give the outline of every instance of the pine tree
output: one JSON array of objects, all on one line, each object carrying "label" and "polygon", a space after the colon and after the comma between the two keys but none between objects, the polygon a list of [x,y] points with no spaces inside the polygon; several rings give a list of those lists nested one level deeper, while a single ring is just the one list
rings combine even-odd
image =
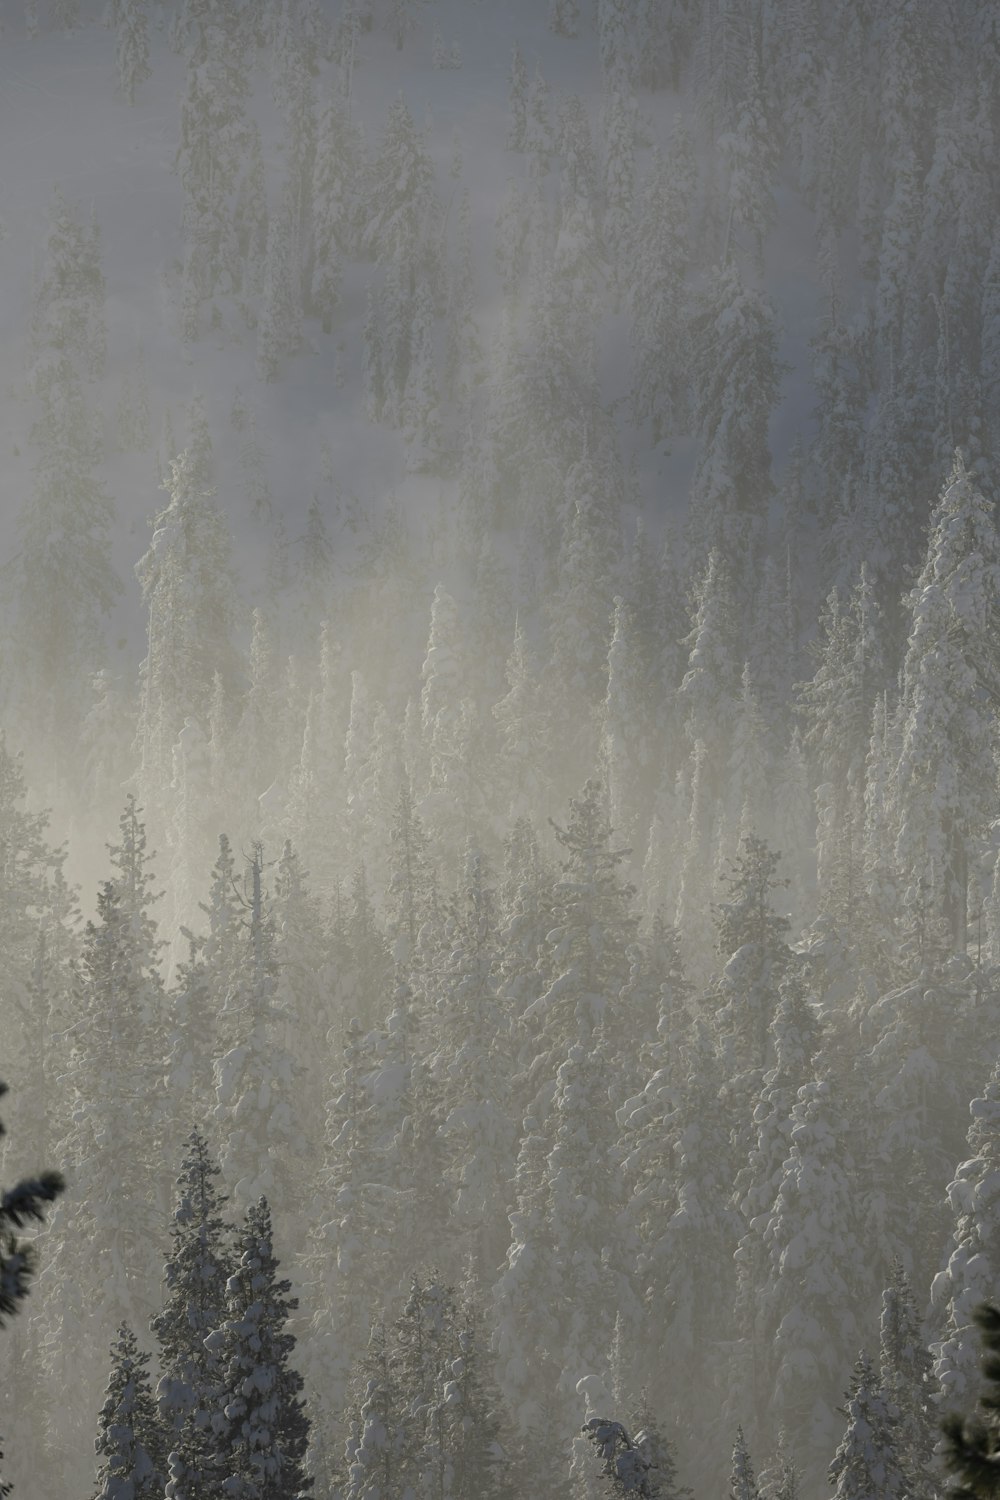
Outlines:
[{"label": "pine tree", "polygon": [[791,1118],[791,1147],[763,1235],[770,1263],[760,1299],[771,1366],[763,1373],[763,1386],[776,1392],[776,1409],[783,1413],[796,1462],[803,1468],[825,1457],[834,1445],[836,1390],[846,1352],[855,1340],[873,1299],[868,1269],[862,1250],[860,1214],[855,1187],[855,1168],[848,1127],[833,1083],[822,1078],[802,1085]]},{"label": "pine tree", "polygon": [[615,1497],[635,1496],[642,1500],[656,1500],[662,1493],[655,1470],[637,1442],[632,1439],[622,1423],[592,1416],[581,1430],[593,1444],[602,1463],[602,1473],[608,1481],[606,1493]]},{"label": "pine tree", "polygon": [[257,371],[263,380],[272,381],[277,378],[283,359],[298,352],[302,343],[302,269],[303,253],[295,181],[288,175],[283,185],[276,211],[269,216],[263,294],[257,326]]},{"label": "pine tree", "polygon": [[762,294],[746,286],[731,260],[712,275],[691,322],[695,433],[698,439],[698,460],[691,491],[689,531],[692,549],[699,559],[717,547],[737,579],[737,596],[745,598],[762,542],[762,528],[771,489],[768,425],[777,394],[778,369],[774,312]]},{"label": "pine tree", "polygon": [[729,1487],[729,1500],[760,1500],[760,1493],[751,1457],[747,1446],[742,1427],[738,1427],[733,1453]]},{"label": "pine tree", "polygon": [[868,1356],[862,1353],[855,1364],[844,1413],[847,1419],[846,1431],[829,1469],[829,1478],[834,1487],[835,1500],[856,1500],[877,1493],[893,1500],[909,1493],[896,1444],[897,1421],[893,1408],[883,1393],[878,1376]]},{"label": "pine tree", "polygon": [[212,1422],[221,1393],[222,1373],[218,1357],[205,1348],[205,1339],[222,1324],[225,1312],[226,1284],[231,1270],[231,1232],[220,1216],[224,1200],[214,1181],[220,1176],[203,1138],[196,1130],[190,1135],[178,1182],[171,1234],[172,1247],[164,1269],[165,1296],[162,1308],[150,1323],[159,1343],[162,1374],[156,1391],[170,1476],[166,1491],[167,1500],[182,1500],[216,1478],[216,1437]]},{"label": "pine tree", "polygon": [[128,1325],[123,1324],[111,1348],[112,1368],[106,1398],[99,1416],[99,1434],[95,1444],[99,1463],[94,1500],[119,1500],[126,1495],[131,1500],[149,1500],[163,1494],[163,1438],[147,1372],[150,1356],[139,1351],[135,1336]]},{"label": "pine tree", "polygon": [[946,921],[952,946],[963,951],[966,944],[968,868],[977,843],[996,808],[993,792],[992,703],[998,691],[993,655],[988,644],[994,630],[1000,601],[1000,549],[991,510],[958,455],[933,516],[925,564],[909,600],[912,622],[903,670],[902,743],[895,775],[898,827],[896,854],[910,886],[908,903],[915,918]]},{"label": "pine tree", "polygon": [[931,1343],[935,1376],[941,1391],[943,1405],[950,1408],[967,1407],[978,1383],[974,1326],[976,1308],[991,1295],[1000,1245],[997,1196],[998,1126],[1000,1119],[1000,1066],[995,1065],[980,1095],[972,1100],[969,1107],[972,1120],[968,1133],[968,1159],[960,1163],[947,1194],[955,1221],[952,1245],[945,1265],[932,1282],[931,1305],[940,1336]]},{"label": "pine tree", "polygon": [[587,780],[579,796],[570,799],[570,816],[566,826],[552,825],[556,839],[566,854],[561,866],[564,877],[555,886],[551,929],[546,936],[546,965],[552,981],[523,1013],[531,1027],[532,1077],[549,1079],[564,1056],[567,1043],[585,1040],[596,1027],[606,1024],[608,1040],[622,1052],[628,1047],[630,1021],[621,995],[629,975],[628,948],[636,933],[637,921],[630,910],[635,887],[621,881],[618,871],[630,851],[612,845],[613,830],[608,823],[602,788],[595,780]]},{"label": "pine tree", "polygon": [[[13,1188],[4,1190],[0,1204],[0,1326],[4,1326],[14,1315],[23,1310],[21,1305],[37,1268],[35,1248],[31,1243],[19,1240],[16,1234],[28,1225],[43,1223],[48,1205],[55,1201],[64,1190],[65,1183],[61,1173],[49,1170],[39,1173],[36,1177],[20,1179]],[[0,1472],[0,1496],[9,1496],[13,1487],[5,1482]],[[19,1370],[17,1383],[21,1394],[26,1397],[29,1391],[21,1385],[21,1374]],[[8,1085],[0,1083],[0,1098],[8,1094]],[[34,1473],[44,1472],[36,1457]],[[0,1136],[6,1135],[6,1129],[0,1121]],[[0,1449],[0,1466],[5,1459]],[[35,1411],[36,1420],[43,1413]]]},{"label": "pine tree", "polygon": [[44,397],[54,382],[65,386],[69,380],[99,377],[104,373],[107,349],[104,302],[105,286],[101,265],[100,231],[95,219],[88,226],[78,211],[57,188],[50,214],[50,225],[41,277],[36,290],[31,323],[32,367],[30,384],[33,394]]},{"label": "pine tree", "polygon": [[206,731],[216,678],[230,691],[235,677],[236,659],[230,636],[234,621],[230,541],[224,518],[198,482],[198,454],[189,448],[172,462],[168,503],[156,518],[150,547],[135,568],[148,614],[147,653],[141,668],[140,705],[136,744],[140,760],[140,779],[153,801],[153,809],[170,779],[172,748],[187,716],[195,718]]},{"label": "pine tree", "polygon": [[226,1050],[216,1059],[215,1077],[216,1093],[215,1117],[223,1134],[222,1171],[236,1203],[253,1204],[265,1190],[288,1216],[302,1207],[301,1167],[306,1151],[295,1061],[285,1042],[286,1009],[281,997],[273,905],[267,901],[263,884],[264,866],[262,845],[254,849],[245,881],[242,941],[220,992],[219,1027]]},{"label": "pine tree", "polygon": [[116,9],[116,34],[117,60],[121,92],[127,104],[135,104],[136,87],[150,77],[148,30],[148,18],[144,0],[119,0]]},{"label": "pine tree", "polygon": [[[31,1280],[36,1270],[35,1252],[31,1245],[18,1240],[17,1233],[31,1223],[44,1223],[47,1204],[53,1203],[65,1189],[65,1182],[61,1173],[47,1169],[36,1177],[22,1179],[12,1188],[4,1190],[0,1207],[0,1232],[2,1236],[0,1255],[0,1327],[20,1310],[20,1304],[28,1293]],[[0,1099],[9,1092],[8,1085],[0,1083]],[[7,1134],[5,1128],[0,1122],[0,1136]]]},{"label": "pine tree", "polygon": [[[31,432],[37,455],[32,493],[24,502],[15,520],[20,549],[10,589],[13,612],[9,658],[14,700],[22,734],[38,748],[40,781],[58,781],[67,775],[84,710],[83,693],[91,674],[102,664],[103,623],[123,589],[110,560],[110,540],[115,524],[115,507],[95,471],[99,458],[92,415],[85,403],[80,378],[69,369],[69,352],[60,355],[57,371],[41,390],[41,410]],[[85,340],[89,324],[71,334]]]},{"label": "pine tree", "polygon": [[513,48],[509,82],[509,92],[508,99],[509,119],[505,144],[507,150],[518,152],[526,149],[526,100],[528,84],[527,72],[523,56],[516,41]]},{"label": "pine tree", "polygon": [[[571,39],[578,35],[579,19],[579,7],[578,0],[550,0],[548,19],[549,31],[558,36]],[[508,149],[519,149],[515,147]]]},{"label": "pine tree", "polygon": [[816,795],[821,810],[818,855],[821,903],[832,919],[850,928],[858,919],[863,898],[863,850],[866,766],[874,704],[886,676],[884,626],[870,569],[865,563],[845,608],[835,588],[828,597],[821,618],[821,637],[813,649],[817,667],[811,681],[799,686],[799,711],[805,721],[804,747],[812,753],[820,784]]},{"label": "pine tree", "polygon": [[388,1347],[384,1325],[377,1321],[372,1327],[369,1348],[357,1374],[357,1391],[349,1412],[349,1429],[340,1481],[340,1491],[345,1500],[378,1500],[393,1493],[405,1474],[407,1457],[415,1438],[400,1379]]},{"label": "pine tree", "polygon": [[768,1058],[768,1040],[780,982],[792,959],[785,940],[789,925],[787,919],[774,910],[772,894],[786,883],[776,876],[779,858],[764,841],[752,834],[741,840],[741,849],[728,874],[722,877],[728,898],[715,906],[719,950],[728,963],[713,997],[717,1007],[717,1024],[732,1070],[737,1074],[750,1069],[761,1071],[774,1059]]},{"label": "pine tree", "polygon": [[243,275],[235,226],[235,205],[245,160],[253,170],[252,146],[253,132],[246,109],[251,86],[248,53],[251,38],[237,7],[196,7],[187,24],[190,43],[186,90],[181,109],[180,141],[175,161],[184,196],[183,217],[185,249],[182,279],[182,335],[187,341],[198,337],[201,305],[220,291],[233,291],[239,288]]},{"label": "pine tree", "polygon": [[381,263],[396,262],[409,268],[417,262],[424,252],[433,204],[433,167],[425,144],[401,95],[391,106],[385,130],[371,167],[362,244]]},{"label": "pine tree", "polygon": [[[100,1368],[99,1344],[125,1321],[132,1327],[145,1325],[154,1307],[158,1277],[154,1246],[167,1208],[161,1153],[173,1130],[165,1106],[163,1079],[165,1054],[164,997],[150,887],[152,880],[141,814],[130,797],[120,821],[120,842],[110,850],[115,875],[98,889],[96,917],[85,927],[75,978],[72,1046],[64,1070],[70,1094],[61,1151],[73,1191],[73,1210],[56,1210],[47,1275],[53,1290],[46,1303],[43,1361],[47,1379],[66,1393],[53,1420],[55,1446],[79,1444],[92,1419],[105,1372]],[[105,1270],[95,1286],[90,1273],[96,1260]],[[83,1325],[97,1336],[82,1339]]]},{"label": "pine tree", "polygon": [[659,446],[687,430],[689,389],[685,339],[689,309],[684,281],[693,253],[691,227],[696,181],[693,141],[683,123],[676,124],[667,150],[655,148],[636,212],[633,260],[628,285],[633,361],[631,398],[637,418],[650,420],[652,441]]},{"label": "pine tree", "polygon": [[356,128],[351,126],[342,97],[331,92],[323,109],[319,122],[313,188],[314,253],[309,306],[320,319],[324,334],[332,331],[334,313],[338,305],[343,259],[355,246],[360,167],[360,145]]},{"label": "pine tree", "polygon": [[948,1412],[942,1422],[944,1437],[944,1461],[953,1479],[948,1492],[963,1500],[993,1500],[997,1493],[997,1438],[995,1413],[998,1409],[997,1381],[998,1373],[997,1358],[1000,1351],[1000,1312],[993,1304],[983,1303],[974,1309],[973,1316],[984,1352],[982,1367],[989,1388],[978,1404],[987,1412],[987,1419],[967,1417],[958,1412]]},{"label": "pine tree", "polygon": [[880,1380],[885,1399],[896,1412],[895,1446],[905,1481],[905,1492],[910,1495],[932,1497],[935,1492],[933,1477],[933,1460],[935,1441],[934,1413],[931,1405],[932,1385],[932,1360],[925,1342],[909,1280],[900,1262],[893,1263],[891,1283],[883,1290],[880,1326]]},{"label": "pine tree", "polygon": [[265,1197],[249,1207],[238,1239],[236,1268],[226,1284],[226,1318],[204,1343],[209,1355],[219,1359],[223,1393],[215,1439],[225,1477],[221,1488],[236,1500],[275,1500],[306,1494],[313,1486],[304,1469],[310,1426],[301,1395],[303,1380],[290,1361],[297,1339],[286,1327],[299,1302],[290,1295],[291,1282],[278,1276],[279,1263],[274,1254],[271,1214]]}]

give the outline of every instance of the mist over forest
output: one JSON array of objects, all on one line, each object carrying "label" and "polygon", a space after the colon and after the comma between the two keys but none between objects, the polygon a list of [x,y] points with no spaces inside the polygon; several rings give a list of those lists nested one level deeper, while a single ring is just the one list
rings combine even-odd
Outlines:
[{"label": "mist over forest", "polygon": [[0,45],[0,1075],[5,1081],[0,1209],[0,1492],[21,1500],[821,1500],[939,1500],[955,1473],[983,1500],[1000,1424],[966,1430],[984,1384],[982,1304],[1000,1301],[1000,13],[988,0],[2,0]]}]

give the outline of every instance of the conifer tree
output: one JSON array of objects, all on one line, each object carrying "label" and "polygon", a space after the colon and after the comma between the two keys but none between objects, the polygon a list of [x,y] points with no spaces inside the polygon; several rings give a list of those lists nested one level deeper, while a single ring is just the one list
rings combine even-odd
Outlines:
[{"label": "conifer tree", "polygon": [[283,184],[277,208],[269,217],[264,272],[263,294],[257,325],[257,370],[262,380],[271,381],[277,379],[283,359],[298,352],[302,342],[302,275],[303,251],[295,183],[289,175]]},{"label": "conifer tree", "polygon": [[136,746],[140,759],[140,779],[156,806],[170,780],[172,747],[187,716],[193,716],[206,731],[216,678],[231,691],[237,659],[229,636],[234,622],[233,589],[228,531],[220,512],[198,482],[198,454],[188,449],[172,462],[168,486],[169,502],[156,518],[151,545],[136,567],[148,615],[147,652],[141,670],[141,694]]},{"label": "conifer tree", "polygon": [[764,1387],[776,1390],[796,1462],[803,1468],[824,1458],[834,1445],[837,1385],[846,1351],[858,1333],[872,1300],[869,1269],[862,1248],[860,1215],[848,1129],[833,1082],[823,1079],[803,1084],[792,1112],[791,1147],[763,1235],[770,1263],[760,1298],[771,1364],[764,1376]]},{"label": "conifer tree", "polygon": [[750,834],[741,841],[740,854],[723,877],[727,898],[715,906],[719,949],[728,963],[713,998],[718,1006],[717,1023],[734,1072],[765,1068],[772,1060],[768,1055],[768,1037],[778,997],[778,986],[792,959],[785,940],[789,925],[786,918],[773,909],[772,894],[786,883],[776,876],[779,858],[762,839]]},{"label": "conifer tree", "polygon": [[99,1462],[94,1500],[120,1500],[125,1495],[131,1500],[150,1500],[163,1494],[164,1472],[163,1438],[147,1372],[150,1356],[139,1351],[134,1332],[124,1323],[111,1347],[112,1367],[105,1401],[99,1416],[99,1432],[95,1445]]},{"label": "conifer tree", "polygon": [[592,1416],[581,1430],[593,1444],[602,1463],[602,1472],[608,1482],[604,1492],[615,1497],[636,1497],[640,1500],[656,1500],[662,1493],[656,1471],[640,1447],[638,1441],[634,1441],[621,1423]]},{"label": "conifer tree", "polygon": [[608,822],[601,785],[593,779],[587,781],[578,797],[570,798],[570,816],[566,826],[552,825],[556,839],[566,854],[562,864],[563,878],[555,886],[551,929],[546,936],[548,972],[552,981],[524,1012],[524,1019],[542,1035],[532,1037],[532,1075],[548,1079],[564,1057],[567,1043],[585,1040],[592,1030],[606,1023],[616,1046],[626,1047],[630,1022],[621,995],[630,973],[627,950],[638,924],[630,909],[635,887],[620,880],[619,869],[630,851],[612,845],[614,831]]},{"label": "conifer tree", "polygon": [[877,1493],[893,1500],[908,1493],[900,1455],[897,1449],[897,1418],[891,1405],[883,1393],[878,1376],[869,1357],[862,1352],[855,1364],[844,1413],[847,1420],[846,1430],[828,1471],[836,1500],[849,1500]]},{"label": "conifer tree", "polygon": [[693,550],[700,559],[717,547],[733,572],[739,598],[746,597],[753,566],[760,552],[763,522],[771,490],[768,424],[777,393],[778,370],[774,311],[760,293],[744,284],[733,262],[726,262],[712,277],[691,322],[695,431],[699,440],[698,459],[691,492],[689,533]]},{"label": "conifer tree", "polygon": [[9,660],[14,702],[24,736],[34,744],[39,758],[39,779],[53,783],[65,778],[73,761],[73,745],[84,714],[84,686],[101,664],[104,622],[123,588],[110,559],[110,539],[115,523],[115,506],[95,471],[99,459],[93,417],[84,400],[82,380],[90,377],[87,368],[79,377],[70,369],[71,340],[84,342],[91,330],[87,322],[66,332],[67,350],[59,353],[56,370],[47,372],[41,390],[40,412],[30,434],[36,453],[34,485],[17,513],[18,567],[9,592],[13,608]]},{"label": "conifer tree", "polygon": [[433,202],[433,166],[425,144],[401,95],[392,105],[379,147],[371,166],[362,243],[379,263],[396,262],[410,270],[424,254]]},{"label": "conifer tree", "polygon": [[518,152],[526,149],[526,101],[528,82],[525,62],[519,47],[515,41],[513,48],[509,80],[509,92],[508,99],[509,119],[505,144],[507,150]]},{"label": "conifer tree", "polygon": [[946,921],[953,948],[963,951],[966,945],[968,869],[975,847],[995,809],[991,731],[992,709],[998,690],[995,661],[990,646],[1000,605],[1000,547],[991,510],[958,455],[934,513],[925,563],[909,601],[912,622],[903,670],[902,741],[895,777],[898,826],[896,853],[910,883],[909,905],[918,921],[925,915]]},{"label": "conifer tree", "polygon": [[148,17],[144,0],[118,0],[116,7],[116,37],[117,59],[121,92],[127,104],[134,104],[137,86],[150,77],[148,30]]},{"label": "conifer tree", "polygon": [[934,1373],[942,1394],[942,1405],[951,1409],[967,1408],[978,1385],[975,1309],[990,1296],[1000,1252],[1000,1209],[997,1164],[1000,1154],[1000,1064],[995,1064],[981,1093],[969,1105],[972,1121],[968,1133],[968,1158],[960,1163],[946,1194],[956,1223],[947,1262],[932,1283],[931,1302],[940,1336],[932,1342]]},{"label": "conifer tree", "polygon": [[909,1496],[934,1496],[933,1463],[935,1435],[932,1405],[932,1360],[926,1345],[909,1279],[898,1260],[893,1263],[891,1281],[883,1292],[880,1325],[880,1380],[885,1399],[896,1412],[895,1448],[905,1481],[905,1491]]},{"label": "conifer tree", "polygon": [[372,1327],[368,1352],[360,1366],[357,1377],[357,1392],[349,1414],[349,1436],[346,1444],[340,1486],[344,1500],[377,1500],[392,1493],[405,1479],[408,1459],[416,1438],[416,1424],[411,1422],[400,1380],[388,1347],[384,1325],[377,1321]]},{"label": "conifer tree", "polygon": [[845,608],[836,589],[830,592],[821,616],[821,637],[814,649],[816,668],[812,680],[799,686],[799,710],[805,721],[804,746],[812,753],[820,784],[817,795],[821,810],[818,855],[821,899],[825,910],[836,921],[849,926],[857,920],[863,896],[864,822],[866,766],[875,698],[883,688],[886,671],[884,625],[870,568],[864,564]]},{"label": "conifer tree", "polygon": [[306,1151],[295,1061],[284,1040],[287,1012],[280,991],[274,911],[265,894],[263,848],[258,844],[253,850],[243,896],[242,938],[234,967],[225,977],[218,1025],[226,1050],[217,1057],[215,1070],[216,1118],[223,1133],[222,1171],[235,1201],[251,1204],[269,1193],[283,1213],[292,1215],[302,1207],[301,1165]]},{"label": "conifer tree", "polygon": [[550,0],[548,19],[548,25],[551,32],[558,36],[571,39],[577,37],[579,24],[579,9],[578,0]]},{"label": "conifer tree", "polygon": [[983,1303],[974,1309],[973,1316],[984,1352],[982,1366],[988,1389],[978,1403],[986,1414],[985,1419],[954,1411],[946,1412],[942,1422],[944,1437],[944,1461],[952,1479],[948,1492],[963,1500],[993,1500],[998,1491],[997,1474],[997,1456],[998,1446],[995,1414],[1000,1407],[996,1386],[1000,1372],[997,1362],[1000,1351],[1000,1311],[993,1304]]},{"label": "conifer tree", "polygon": [[729,1500],[759,1500],[760,1493],[753,1465],[742,1427],[739,1426],[733,1451],[729,1487]]},{"label": "conifer tree", "polygon": [[222,1388],[220,1359],[206,1348],[205,1339],[224,1322],[227,1283],[231,1270],[231,1232],[220,1216],[225,1199],[219,1192],[215,1180],[220,1175],[203,1138],[196,1130],[190,1135],[178,1182],[171,1233],[172,1245],[164,1270],[165,1295],[162,1309],[152,1318],[151,1327],[159,1342],[162,1374],[156,1392],[169,1471],[166,1500],[180,1500],[216,1479],[216,1437],[213,1422]]},{"label": "conifer tree", "polygon": [[215,1429],[224,1493],[236,1500],[274,1500],[306,1494],[313,1486],[304,1469],[310,1426],[301,1395],[303,1379],[290,1361],[297,1340],[287,1326],[299,1300],[289,1295],[292,1283],[278,1276],[279,1263],[274,1253],[271,1214],[265,1197],[249,1207],[238,1239],[236,1267],[226,1285],[226,1319],[205,1340],[206,1351],[220,1362],[223,1395]]},{"label": "conifer tree", "polygon": [[689,309],[684,280],[693,253],[691,227],[696,181],[693,142],[682,121],[675,126],[668,149],[655,148],[637,207],[634,254],[628,286],[633,362],[631,397],[637,418],[650,420],[652,440],[657,445],[664,444],[686,430],[689,415],[685,339]]}]

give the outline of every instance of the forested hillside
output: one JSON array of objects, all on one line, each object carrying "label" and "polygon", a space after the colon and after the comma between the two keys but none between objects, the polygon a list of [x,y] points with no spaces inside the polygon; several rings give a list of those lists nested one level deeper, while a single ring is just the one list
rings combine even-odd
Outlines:
[{"label": "forested hillside", "polygon": [[57,1168],[67,1182],[37,1239],[31,1296],[0,1335],[2,1474],[17,1500],[592,1500],[612,1495],[681,1500],[935,1500],[945,1484],[932,1453],[943,1414],[973,1411],[980,1387],[977,1305],[1000,1297],[1000,90],[1000,10],[978,0],[107,0],[9,0],[0,34],[0,1074],[6,1082],[3,1180]]}]

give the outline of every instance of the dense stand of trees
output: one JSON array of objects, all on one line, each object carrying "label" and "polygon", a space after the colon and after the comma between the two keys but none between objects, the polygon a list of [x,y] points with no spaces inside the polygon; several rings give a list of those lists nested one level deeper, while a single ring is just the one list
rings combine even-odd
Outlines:
[{"label": "dense stand of trees", "polygon": [[[4,582],[0,769],[0,1009],[17,1141],[64,1169],[29,1307],[8,1332],[0,1418],[16,1493],[128,1500],[504,1500],[725,1494],[733,1500],[933,1500],[945,1482],[932,1454],[942,1412],[975,1409],[981,1312],[1000,1287],[1000,545],[995,510],[1000,442],[1000,36],[990,4],[969,3],[954,27],[934,0],[691,0],[510,5],[490,19],[510,44],[487,84],[493,123],[447,145],[403,78],[460,79],[487,11],[437,0],[112,0],[30,0],[3,43],[40,59],[109,27],[107,87],[129,119],[174,93],[174,246],[141,347],[122,348],[105,254],[118,226],[56,191],[25,319],[20,438],[31,462]],[[988,1427],[948,1426],[949,1459],[973,1495],[987,1496],[997,1441]],[[335,418],[395,472],[395,495],[348,495]],[[152,527],[121,578],[113,476],[127,473]],[[315,368],[323,418],[290,465],[285,394]],[[106,635],[125,596],[146,630],[138,673],[114,669]],[[165,399],[157,364],[166,348],[198,371],[183,410]],[[17,1245],[0,1253],[0,1316],[20,1300],[27,1261]],[[0,1214],[37,1216],[21,1185]]]}]

